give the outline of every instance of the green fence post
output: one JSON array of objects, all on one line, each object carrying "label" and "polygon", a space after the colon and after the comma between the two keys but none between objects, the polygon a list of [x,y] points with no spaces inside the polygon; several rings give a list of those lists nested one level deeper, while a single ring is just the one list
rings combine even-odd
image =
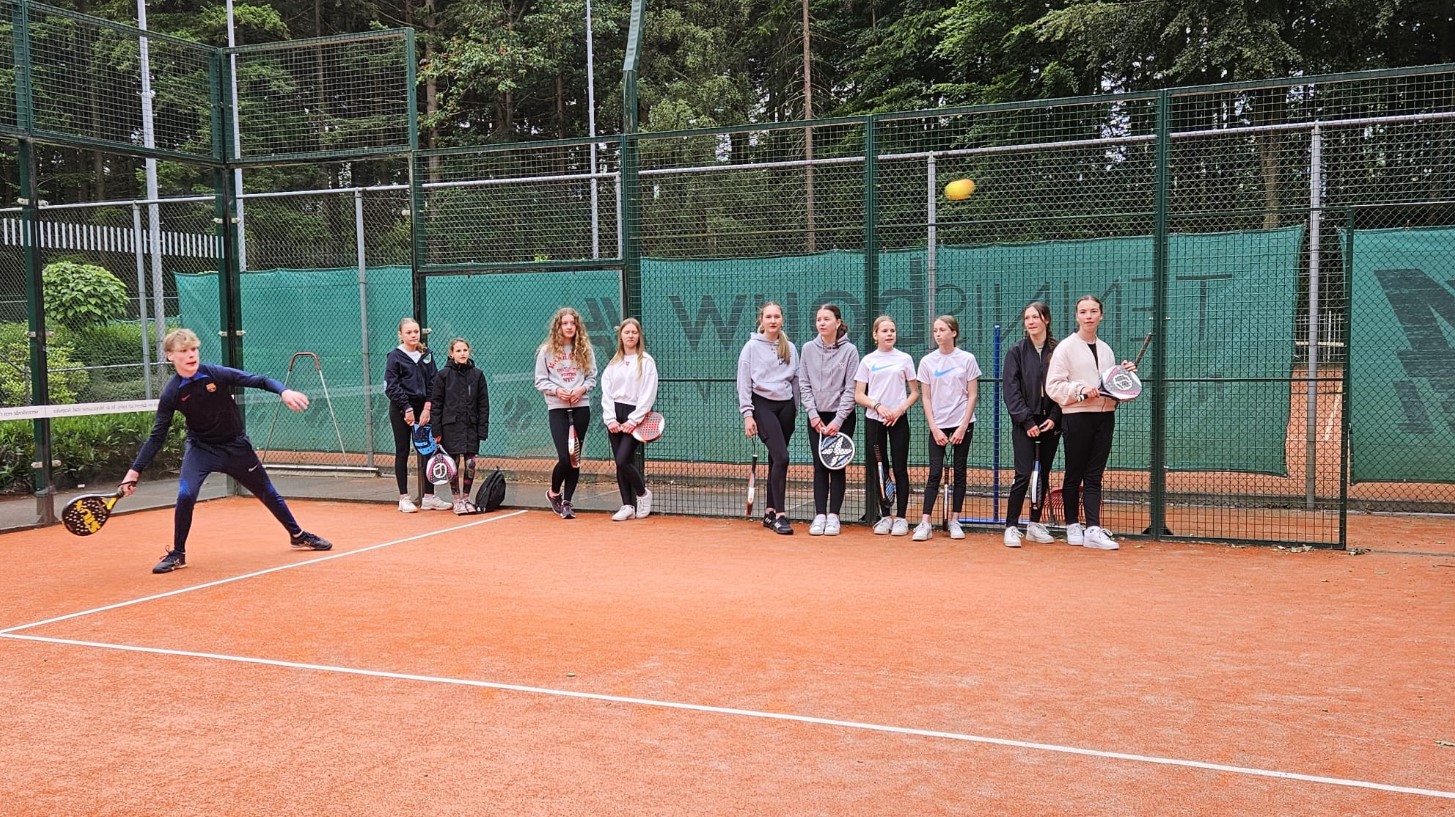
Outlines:
[{"label": "green fence post", "polygon": [[[863,205],[864,209],[864,273],[865,303],[864,327],[865,337],[863,349],[871,351],[875,348],[872,332],[872,318],[880,313],[879,284],[879,266],[877,232],[877,141],[876,137],[877,119],[872,116],[865,120]],[[879,516],[877,471],[873,468],[866,468],[864,484],[864,521],[878,521]],[[863,449],[866,453],[871,451],[865,435]],[[867,419],[862,432],[867,435]],[[872,454],[866,454],[865,463]]]},{"label": "green fence post", "polygon": [[1154,342],[1152,352],[1152,368],[1156,375],[1151,381],[1149,460],[1149,527],[1146,532],[1156,539],[1172,533],[1166,525],[1166,438],[1167,406],[1165,324],[1167,320],[1169,274],[1170,142],[1171,93],[1164,90],[1158,93],[1155,123],[1156,141],[1155,218],[1153,256],[1153,302],[1152,306]]},{"label": "green fence post", "polygon": [[[47,346],[49,335],[46,326],[44,306],[43,272],[40,244],[39,192],[37,188],[34,144],[29,139],[20,139],[18,144],[23,240],[23,258],[27,301],[31,406],[49,406]],[[35,445],[35,459],[33,463],[33,477],[39,522],[45,525],[56,523],[53,500],[55,494],[51,426],[49,418],[41,417],[32,420]]]},{"label": "green fence post", "polygon": [[1351,412],[1352,404],[1352,374],[1355,351],[1352,342],[1352,316],[1354,312],[1354,244],[1357,208],[1350,206],[1346,219],[1343,272],[1344,304],[1343,334],[1345,345],[1344,371],[1342,380],[1340,465],[1339,474],[1338,549],[1346,550],[1348,545],[1348,517],[1352,424]]}]

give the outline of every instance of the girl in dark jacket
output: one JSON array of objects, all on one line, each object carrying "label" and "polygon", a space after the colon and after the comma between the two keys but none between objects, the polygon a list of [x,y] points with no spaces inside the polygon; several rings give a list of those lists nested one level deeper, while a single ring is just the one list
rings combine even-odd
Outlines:
[{"label": "girl in dark jacket", "polygon": [[461,337],[450,341],[448,362],[435,379],[431,393],[431,405],[436,417],[434,428],[442,448],[460,462],[451,485],[454,496],[453,510],[457,514],[475,513],[475,508],[469,498],[474,479],[480,443],[488,437],[489,415],[488,392],[485,377],[470,358],[471,345]]},{"label": "girl in dark jacket", "polygon": [[1031,506],[1025,538],[1047,544],[1055,540],[1040,520],[1049,485],[1049,474],[1056,455],[1061,430],[1062,414],[1060,405],[1045,394],[1046,373],[1056,342],[1050,331],[1050,310],[1044,302],[1034,301],[1024,309],[1022,318],[1026,337],[1006,352],[1003,375],[1005,404],[1011,417],[1015,467],[1015,477],[1010,492],[1005,521],[1004,545],[1008,547],[1020,547],[1023,538],[1017,525],[1038,456],[1040,464],[1039,495],[1043,500]]},{"label": "girl in dark jacket", "polygon": [[414,319],[407,317],[401,320],[398,327],[399,345],[387,353],[384,379],[386,396],[389,400],[388,414],[394,441],[394,468],[399,495],[399,511],[412,514],[421,508],[428,510],[449,509],[449,505],[434,495],[434,486],[424,477],[425,457],[416,454],[422,486],[422,500],[418,508],[411,499],[408,486],[408,470],[412,447],[412,427],[430,422],[430,408],[427,401],[438,369],[432,352],[421,344],[421,328]]}]

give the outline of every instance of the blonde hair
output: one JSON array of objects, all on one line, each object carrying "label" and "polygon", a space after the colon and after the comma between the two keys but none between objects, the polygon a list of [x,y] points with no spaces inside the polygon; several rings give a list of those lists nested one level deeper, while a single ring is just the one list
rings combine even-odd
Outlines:
[{"label": "blonde hair", "polygon": [[180,328],[167,333],[163,340],[163,352],[170,352],[182,349],[200,347],[200,341],[198,337],[191,329]]},{"label": "blonde hair", "polygon": [[873,320],[871,328],[871,335],[877,335],[878,330],[883,323],[887,322],[895,325],[897,331],[897,323],[890,315],[879,315]]},{"label": "blonde hair", "polygon": [[467,351],[472,351],[472,347],[468,340],[462,337],[456,337],[451,339],[448,346],[448,354],[453,357],[453,353],[457,344],[462,344],[466,347]]},{"label": "blonde hair", "polygon": [[[784,363],[791,363],[793,350],[786,329],[780,328],[780,332],[777,342],[777,354]],[[773,301],[767,301],[760,308],[758,312],[758,331],[762,333],[762,323],[765,312],[770,307],[777,307],[781,315],[783,310],[781,305]]]},{"label": "blonde hair", "polygon": [[957,319],[953,315],[945,314],[935,317],[934,322],[944,322],[954,335],[953,345],[957,346],[960,333],[960,327]]},{"label": "blonde hair", "polygon": [[639,333],[636,353],[638,357],[637,365],[639,378],[644,372],[644,360],[647,355],[645,343],[645,338],[641,323],[638,319],[630,317],[623,320],[616,330],[616,336],[617,340],[615,353],[610,362],[615,363],[624,359],[626,353],[621,335],[622,329],[629,325],[634,325]]},{"label": "blonde hair", "polygon": [[547,341],[542,345],[547,349],[551,358],[556,359],[564,356],[564,348],[567,342],[561,330],[562,320],[568,315],[574,318],[576,329],[576,335],[572,345],[572,359],[578,369],[585,373],[593,368],[592,347],[583,321],[579,313],[571,307],[562,307],[555,312],[549,323]]}]

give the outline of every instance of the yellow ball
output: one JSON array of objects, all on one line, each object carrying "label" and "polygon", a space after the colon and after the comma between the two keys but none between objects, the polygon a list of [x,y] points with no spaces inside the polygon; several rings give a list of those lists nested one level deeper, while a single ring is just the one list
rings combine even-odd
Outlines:
[{"label": "yellow ball", "polygon": [[976,188],[975,182],[970,179],[960,179],[951,182],[946,185],[944,192],[946,198],[952,201],[961,201],[969,198],[974,192]]}]

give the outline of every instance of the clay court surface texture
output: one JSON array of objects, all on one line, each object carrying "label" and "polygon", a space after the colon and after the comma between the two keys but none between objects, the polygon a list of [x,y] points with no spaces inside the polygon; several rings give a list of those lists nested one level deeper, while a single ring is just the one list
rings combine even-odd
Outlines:
[{"label": "clay court surface texture", "polygon": [[996,530],[917,543],[848,525],[840,537],[776,536],[754,521],[661,516],[615,524],[601,512],[567,521],[533,508],[465,518],[446,513],[403,515],[386,505],[294,501],[300,522],[336,542],[332,553],[291,552],[280,528],[252,498],[232,498],[199,504],[185,571],[151,575],[171,536],[169,509],[117,515],[97,536],[76,540],[57,527],[4,534],[6,589],[0,596],[0,685],[5,705],[0,756],[1,815],[1455,815],[1455,525],[1447,518],[1370,517],[1351,528],[1349,551],[1158,542],[1127,537],[1116,553],[1057,544],[1005,549]]}]

